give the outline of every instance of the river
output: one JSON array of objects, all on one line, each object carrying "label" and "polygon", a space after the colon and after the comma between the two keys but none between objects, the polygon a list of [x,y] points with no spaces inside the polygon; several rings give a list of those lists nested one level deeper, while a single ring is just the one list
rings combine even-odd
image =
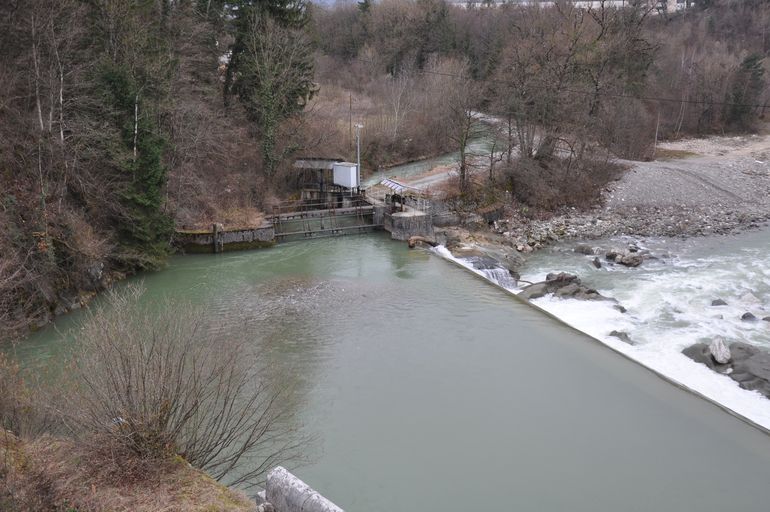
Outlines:
[{"label": "river", "polygon": [[[275,369],[295,376],[302,399],[299,428],[319,439],[310,452],[314,460],[295,473],[348,511],[378,512],[400,510],[456,512],[472,510],[560,511],[647,511],[651,510],[748,511],[765,510],[770,497],[766,468],[770,467],[770,439],[765,434],[703,400],[672,385],[592,339],[523,304],[506,292],[428,251],[410,250],[381,233],[283,244],[272,249],[216,255],[174,257],[166,270],[143,276],[149,302],[172,296],[205,306],[215,318],[230,322],[237,330],[248,324],[255,347],[264,348]],[[57,355],[68,342],[66,332],[78,323],[78,313],[63,317],[19,346],[18,355],[27,364],[37,364]]]}]

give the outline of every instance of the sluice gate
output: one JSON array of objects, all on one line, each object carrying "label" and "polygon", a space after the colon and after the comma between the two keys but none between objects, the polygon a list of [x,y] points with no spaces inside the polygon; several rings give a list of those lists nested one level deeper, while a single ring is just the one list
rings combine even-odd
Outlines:
[{"label": "sluice gate", "polygon": [[375,206],[369,203],[364,195],[337,195],[325,200],[302,200],[285,202],[274,206],[271,219],[277,241],[284,241],[345,235],[369,232],[382,226],[381,216],[376,215]]}]

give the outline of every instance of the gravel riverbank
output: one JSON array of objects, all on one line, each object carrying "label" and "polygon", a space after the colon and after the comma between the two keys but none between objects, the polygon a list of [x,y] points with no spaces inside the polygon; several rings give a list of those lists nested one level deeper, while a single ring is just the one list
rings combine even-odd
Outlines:
[{"label": "gravel riverbank", "polygon": [[708,139],[689,140],[661,145],[662,154],[674,154],[681,157],[647,162],[622,162],[630,167],[620,179],[603,191],[602,204],[588,211],[566,209],[545,220],[533,220],[516,211],[509,212],[505,219],[495,222],[493,231],[510,239],[524,253],[550,242],[567,238],[590,239],[622,235],[645,237],[658,236],[694,236],[731,233],[761,227],[770,219],[770,136],[748,136],[744,137],[716,137]]}]

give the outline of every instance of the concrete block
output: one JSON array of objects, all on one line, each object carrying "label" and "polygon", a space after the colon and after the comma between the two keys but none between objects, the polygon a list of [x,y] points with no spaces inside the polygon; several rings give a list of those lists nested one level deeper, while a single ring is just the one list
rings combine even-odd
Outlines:
[{"label": "concrete block", "polygon": [[343,512],[343,510],[315,491],[301,480],[284,468],[279,466],[272,470],[267,476],[266,495],[267,501],[274,505],[276,512]]}]

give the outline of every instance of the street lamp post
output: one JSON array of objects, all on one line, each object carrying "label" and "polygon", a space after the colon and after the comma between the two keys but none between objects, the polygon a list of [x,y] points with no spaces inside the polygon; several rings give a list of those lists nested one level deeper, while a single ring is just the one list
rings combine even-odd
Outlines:
[{"label": "street lamp post", "polygon": [[360,194],[361,184],[361,174],[360,145],[360,131],[364,126],[361,124],[355,124],[356,132],[356,141],[357,163],[357,185],[358,191]]}]

